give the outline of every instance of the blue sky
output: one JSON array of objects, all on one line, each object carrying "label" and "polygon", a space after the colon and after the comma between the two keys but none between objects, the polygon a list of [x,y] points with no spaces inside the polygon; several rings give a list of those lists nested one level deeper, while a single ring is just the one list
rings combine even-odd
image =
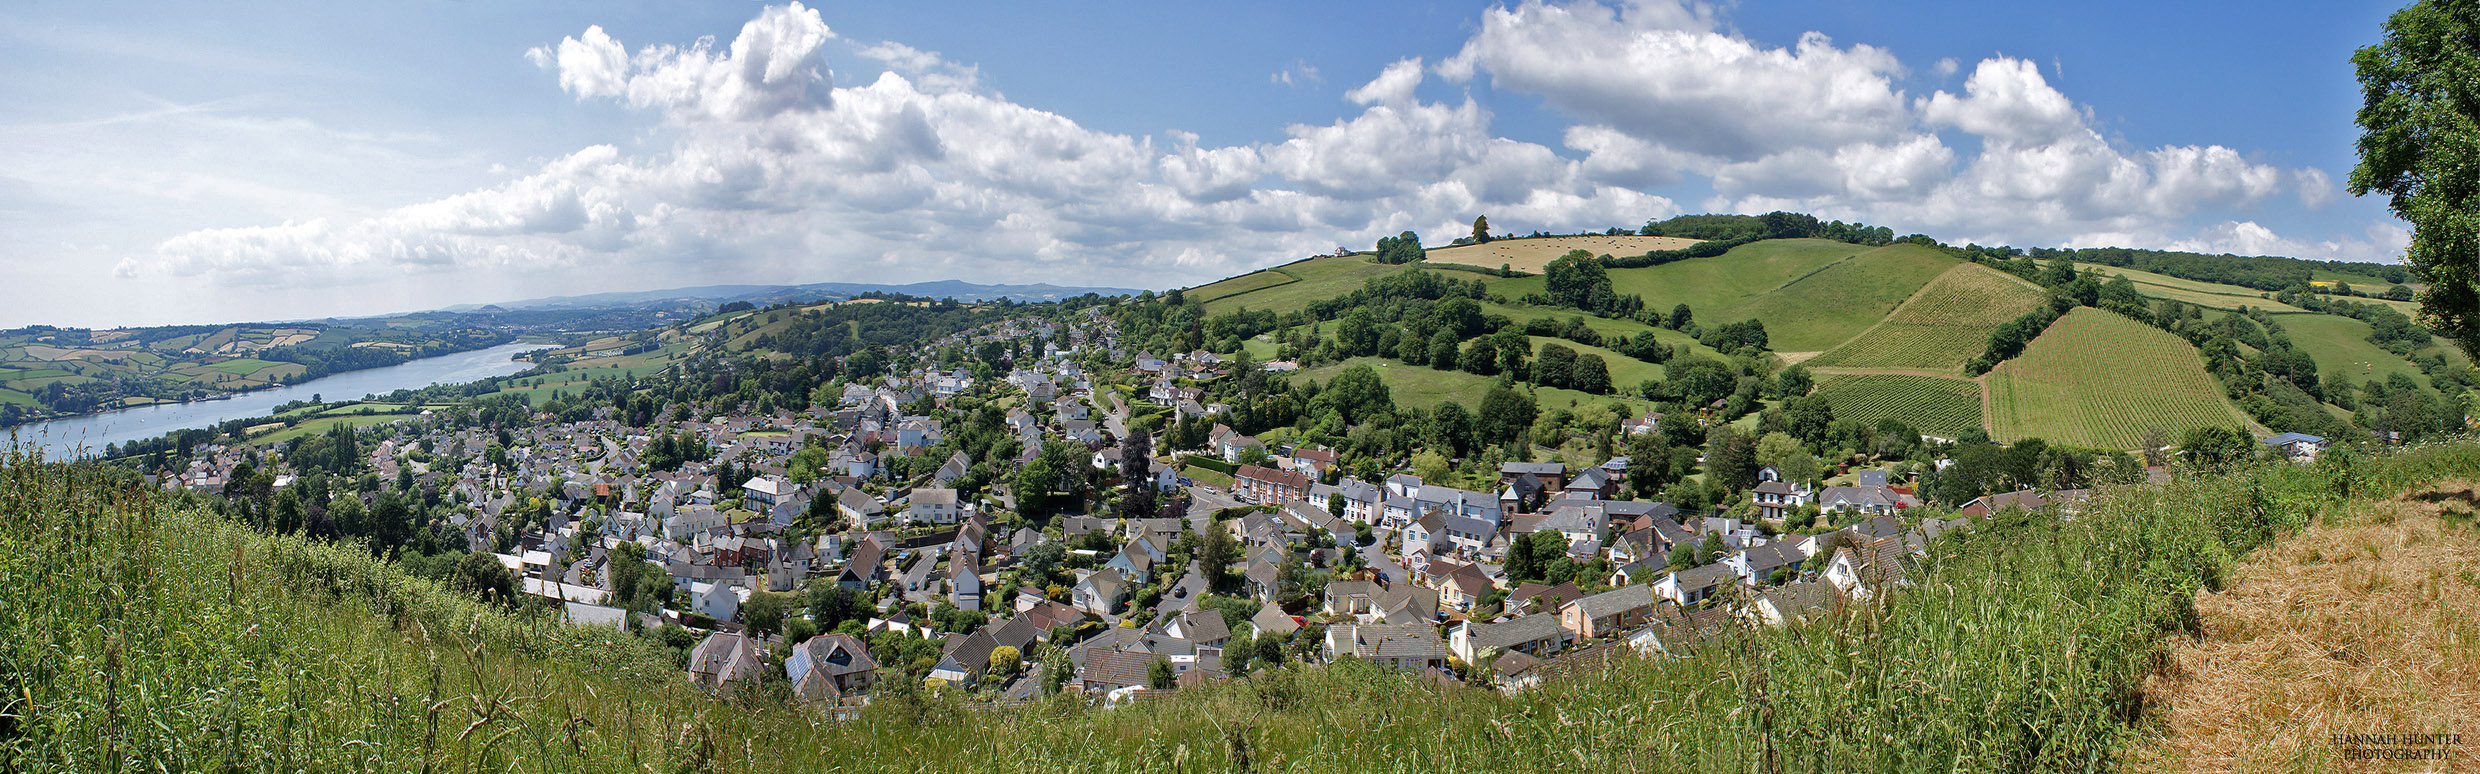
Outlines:
[{"label": "blue sky", "polygon": [[1725,5],[1645,1],[1497,4],[497,3],[13,4],[0,10],[0,198],[0,272],[14,278],[0,322],[103,326],[355,315],[550,295],[710,284],[953,279],[1163,288],[1197,283],[1414,228],[1440,243],[1479,213],[1503,231],[1597,229],[1689,212],[1796,209],[1960,241],[2037,245],[2117,245],[2382,261],[2397,257],[2405,234],[2379,204],[2341,191],[2353,162],[2351,50],[2375,40],[2388,3],[1871,3],[1751,0]]}]

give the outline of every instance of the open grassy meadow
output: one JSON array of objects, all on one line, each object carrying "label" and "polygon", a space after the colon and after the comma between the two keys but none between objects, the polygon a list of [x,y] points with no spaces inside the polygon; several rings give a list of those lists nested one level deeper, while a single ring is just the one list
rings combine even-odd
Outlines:
[{"label": "open grassy meadow", "polygon": [[1884,319],[1838,347],[1806,362],[1808,366],[1930,370],[1960,372],[1964,365],[1985,349],[1990,334],[2000,325],[2038,307],[2047,297],[2047,291],[2010,275],[1976,264],[1962,263],[1947,269]]},{"label": "open grassy meadow", "polygon": [[1574,250],[1583,249],[1596,256],[1634,256],[1657,250],[1677,250],[1697,244],[1700,240],[1676,237],[1619,235],[1545,237],[1497,240],[1483,244],[1428,249],[1425,260],[1434,263],[1452,263],[1496,269],[1504,266],[1520,272],[1538,274],[1543,272],[1548,263]]},{"label": "open grassy meadow", "polygon": [[2230,405],[2203,366],[2195,348],[2175,335],[2115,314],[2091,308],[2079,308],[2062,317],[2015,358],[2000,365],[1986,377],[1992,403],[1990,422],[1994,439],[2007,442],[2029,437],[2099,448],[2133,449],[2148,429],[2158,428],[2174,439],[2188,429],[2209,425],[2248,427],[2248,421]]}]

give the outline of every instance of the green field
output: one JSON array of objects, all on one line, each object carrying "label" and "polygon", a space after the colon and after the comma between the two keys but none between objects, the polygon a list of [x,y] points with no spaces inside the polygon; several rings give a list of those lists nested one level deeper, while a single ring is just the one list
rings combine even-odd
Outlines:
[{"label": "green field", "polygon": [[2134,449],[2148,429],[2158,428],[2174,440],[2187,429],[2209,425],[2248,427],[2248,423],[2226,400],[2191,345],[2172,334],[2109,312],[2080,307],[2056,322],[2021,353],[1989,374],[1993,438],[2007,442],[2029,437],[2100,448]]},{"label": "green field", "polygon": [[[1420,269],[1417,264],[1391,265],[1375,263],[1364,255],[1310,259],[1214,283],[1188,292],[1210,294],[1214,299],[1204,303],[1207,314],[1220,314],[1239,309],[1266,310],[1282,313],[1303,310],[1312,302],[1343,295],[1358,289],[1371,278]],[[1278,282],[1261,275],[1271,274],[1294,278],[1296,282]],[[1460,272],[1449,275],[1460,279],[1478,279],[1481,275]],[[1256,284],[1255,288],[1236,291],[1231,289]]]},{"label": "green field", "polygon": [[1185,295],[1188,300],[1203,303],[1230,296],[1296,282],[1296,278],[1273,269],[1243,275],[1216,282],[1187,291]]},{"label": "green field", "polygon": [[334,426],[341,425],[359,428],[387,423],[411,418],[411,414],[377,414],[369,416],[346,416],[324,417],[303,421],[291,427],[250,439],[249,443],[255,445],[271,445],[284,443],[302,436],[325,433]]},{"label": "green field", "polygon": [[2286,315],[2277,320],[2295,346],[2315,359],[2322,377],[2344,379],[2354,386],[2370,381],[2383,381],[2396,372],[2405,374],[2425,385],[2430,384],[2428,378],[2409,361],[2367,341],[2372,326],[2359,320],[2331,315]]},{"label": "green field", "polygon": [[280,363],[252,358],[237,358],[218,363],[210,364],[210,368],[239,376],[248,376],[269,368],[277,367]]},{"label": "green field", "polygon": [[1882,321],[1841,346],[1804,363],[1813,367],[1852,367],[1959,371],[1972,357],[1984,351],[1990,333],[2000,325],[2038,307],[2048,295],[2045,290],[2007,274],[1975,264],[1964,263],[1948,269]]},{"label": "green field", "polygon": [[2097,281],[2106,282],[2115,276],[2124,275],[2135,285],[2138,292],[2149,297],[2170,299],[2215,309],[2234,310],[2244,306],[2280,313],[2310,313],[2305,309],[2277,302],[2267,297],[2272,294],[2247,287],[2191,280],[2129,268],[2116,267],[2103,264],[2078,263],[2077,270],[2092,273]]},{"label": "green field", "polygon": [[525,398],[529,403],[539,404],[554,391],[564,390],[573,394],[595,379],[636,378],[659,373],[673,366],[674,361],[664,356],[663,350],[651,353],[615,358],[601,358],[572,362],[561,371],[545,375],[509,380],[494,394],[515,395]]},{"label": "green field", "polygon": [[1782,352],[1815,352],[1829,349],[1852,338],[1856,332],[1873,325],[1959,261],[1938,251],[1916,245],[1902,244],[1873,249],[1830,263],[1741,303],[1707,313],[1699,308],[1699,318],[1707,324],[1752,319],[1762,320],[1769,334],[1770,348]]},{"label": "green field", "polygon": [[[1699,319],[1768,292],[1844,258],[1872,249],[1864,246],[1821,239],[1766,240],[1744,245],[1718,256],[1683,260],[1658,266],[1609,271],[1615,293],[1643,296],[1648,309],[1666,310],[1684,302],[1698,313]],[[1492,291],[1514,297],[1546,291],[1546,278],[1538,276],[1491,281]],[[1714,321],[1743,318],[1713,317]]]},{"label": "green field", "polygon": [[1606,362],[1614,391],[1629,390],[1645,381],[1662,378],[1662,366],[1636,359],[1604,347],[1581,344],[1573,341],[1551,337],[1530,336],[1536,361],[1543,345],[1554,343],[1575,351],[1580,357],[1587,354],[1598,355]]},{"label": "green field", "polygon": [[1893,374],[1831,375],[1821,379],[1814,394],[1827,400],[1832,405],[1835,418],[1856,420],[1871,426],[1884,419],[1895,419],[1911,425],[1924,433],[1953,440],[1969,429],[1983,428],[1983,401],[1981,384],[1969,379]]},{"label": "green field", "polygon": [[71,371],[59,368],[41,368],[28,370],[8,369],[0,369],[0,381],[37,380],[55,379],[72,375]]}]

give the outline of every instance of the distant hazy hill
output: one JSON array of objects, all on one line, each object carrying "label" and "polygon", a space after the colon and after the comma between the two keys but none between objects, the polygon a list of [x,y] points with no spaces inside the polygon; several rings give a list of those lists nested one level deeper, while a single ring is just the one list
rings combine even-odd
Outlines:
[{"label": "distant hazy hill", "polygon": [[459,305],[442,309],[448,312],[470,312],[669,307],[701,302],[717,305],[740,300],[762,305],[798,300],[830,300],[847,298],[871,292],[894,293],[930,298],[948,298],[968,302],[1007,299],[1023,302],[1053,301],[1093,293],[1101,295],[1133,295],[1140,290],[1102,287],[1065,287],[1046,284],[1018,285],[987,285],[951,280],[896,285],[851,283],[817,283],[798,285],[721,285],[634,292],[617,292],[541,298],[485,305]]}]

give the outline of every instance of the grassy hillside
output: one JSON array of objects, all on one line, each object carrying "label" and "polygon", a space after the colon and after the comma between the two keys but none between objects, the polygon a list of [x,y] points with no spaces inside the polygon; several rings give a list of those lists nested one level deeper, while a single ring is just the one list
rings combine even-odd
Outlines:
[{"label": "grassy hillside", "polygon": [[2174,439],[2185,430],[2205,425],[2246,426],[2246,420],[2227,402],[2212,377],[2205,372],[2195,348],[2175,335],[2112,313],[2081,307],[2061,318],[2016,356],[1986,376],[1990,392],[1993,438],[2007,442],[2026,437],[2104,448],[2134,449],[2148,428],[2158,428]]},{"label": "grassy hillside", "polygon": [[[1203,301],[1207,314],[1220,314],[1242,308],[1283,313],[1305,309],[1310,302],[1343,295],[1359,288],[1371,278],[1409,270],[1419,270],[1417,265],[1390,265],[1377,263],[1363,255],[1315,258],[1212,283],[1187,292],[1209,300]],[[1483,275],[1456,272],[1453,276],[1467,279]],[[1278,276],[1292,281],[1279,281]]]},{"label": "grassy hillside", "polygon": [[[1668,310],[1676,304],[1687,303],[1704,319],[1712,312],[1729,308],[1822,268],[1838,260],[1872,249],[1864,246],[1821,239],[1766,240],[1741,246],[1719,256],[1691,259],[1650,267],[1609,271],[1615,293],[1643,295],[1648,309]],[[1546,291],[1546,279],[1537,276],[1493,281],[1491,290],[1513,297]]]},{"label": "grassy hillside", "polygon": [[2036,308],[2047,296],[2047,291],[2002,272],[1976,264],[1964,263],[1947,269],[1879,323],[1832,350],[1806,362],[1811,367],[1848,367],[1959,372],[1972,357],[1983,351],[1990,335],[1998,326]]},{"label": "grassy hillside", "polygon": [[1276,270],[1263,270],[1220,281],[1188,291],[1187,297],[1200,303],[1205,303],[1238,294],[1255,291],[1299,281],[1293,277]]},{"label": "grassy hillside", "polygon": [[432,771],[1171,771],[1739,771],[2111,770],[2145,733],[2146,676],[2192,616],[2199,589],[2220,587],[2244,552],[2326,514],[2480,467],[2480,448],[2460,443],[2370,461],[2336,453],[2315,466],[2274,465],[2167,486],[2103,491],[2074,521],[1988,522],[1940,541],[1899,605],[1848,607],[1842,619],[1785,630],[1724,630],[1685,659],[1647,661],[1628,656],[1516,697],[1429,684],[1359,664],[1293,669],[1114,710],[1055,700],[1013,710],[967,711],[940,700],[882,696],[856,721],[839,723],[759,695],[714,702],[687,689],[662,651],[615,632],[563,627],[474,602],[348,548],[256,535],[194,507],[138,496],[89,474],[14,458],[0,465],[0,698],[0,769],[31,772],[135,770]]},{"label": "grassy hillside", "polygon": [[2310,313],[2306,310],[2271,300],[2266,292],[2247,287],[2192,280],[2127,268],[2085,263],[2076,265],[2080,271],[2092,272],[2103,282],[2120,275],[2126,276],[2141,294],[2151,297],[2172,299],[2213,309],[2234,310],[2244,306],[2280,313]]},{"label": "grassy hillside", "polygon": [[1741,303],[1701,316],[1715,323],[1757,318],[1765,323],[1773,349],[1784,352],[1817,352],[1839,345],[1880,320],[1960,261],[1940,252],[1915,245],[1903,244],[1872,249],[1827,265]]},{"label": "grassy hillside", "polygon": [[2356,386],[2367,381],[2383,381],[2393,374],[2403,373],[2424,384],[2430,383],[2427,377],[2408,360],[2368,341],[2372,328],[2368,323],[2356,319],[2323,314],[2285,316],[2277,319],[2295,346],[2313,357],[2325,378],[2341,378]]},{"label": "grassy hillside", "polygon": [[1813,393],[1829,401],[1837,418],[1856,420],[1872,426],[1884,419],[1900,420],[1927,434],[1953,440],[1969,429],[1984,428],[1982,384],[1968,379],[1896,374],[1826,375]]}]

